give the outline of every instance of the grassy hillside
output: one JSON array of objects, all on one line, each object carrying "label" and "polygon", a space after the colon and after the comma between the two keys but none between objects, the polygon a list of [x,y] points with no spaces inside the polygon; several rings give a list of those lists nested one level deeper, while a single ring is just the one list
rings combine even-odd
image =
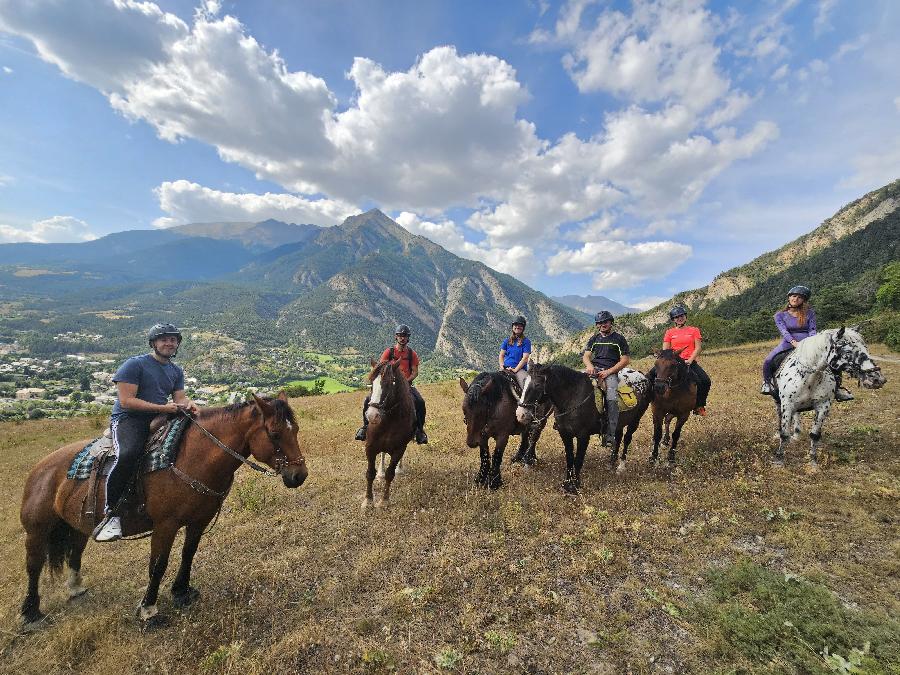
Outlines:
[{"label": "grassy hillside", "polygon": [[[861,660],[860,673],[896,673],[900,667],[900,520],[900,428],[894,403],[900,395],[900,363],[881,361],[889,382],[881,392],[860,391],[855,402],[835,407],[823,438],[828,460],[817,475],[804,472],[805,442],[791,445],[784,471],[769,466],[773,426],[772,402],[756,395],[756,370],[766,344],[709,353],[704,362],[714,381],[708,419],[691,419],[683,434],[679,469],[674,473],[648,468],[649,417],[636,435],[627,476],[611,474],[595,438],[588,453],[581,497],[565,498],[559,489],[564,466],[560,441],[550,429],[540,441],[536,470],[504,468],[505,487],[495,493],[473,488],[478,452],[464,447],[460,389],[453,381],[422,387],[429,406],[431,446],[409,448],[409,473],[396,481],[389,511],[360,516],[364,466],[361,444],[351,441],[364,392],[293,400],[310,469],[310,481],[296,492],[242,469],[215,530],[205,537],[196,556],[194,582],[204,595],[196,607],[182,614],[173,611],[167,591],[159,602],[172,624],[153,633],[140,633],[133,615],[145,582],[148,540],[88,546],[83,565],[90,593],[78,604],[66,604],[61,580],[43,582],[44,604],[54,623],[40,634],[17,635],[16,616],[24,591],[23,534],[16,518],[22,483],[29,468],[50,449],[72,439],[96,434],[102,423],[84,419],[0,425],[0,552],[5,564],[0,575],[0,671],[26,675],[88,671],[95,675],[137,673],[457,672],[462,673],[555,672],[660,672],[825,673],[840,658]],[[176,558],[163,584],[172,583]]]}]

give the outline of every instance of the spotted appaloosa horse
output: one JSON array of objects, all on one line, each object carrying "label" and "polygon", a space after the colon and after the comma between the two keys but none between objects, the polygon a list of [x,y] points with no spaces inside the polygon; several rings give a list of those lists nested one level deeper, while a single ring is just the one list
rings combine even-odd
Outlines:
[{"label": "spotted appaloosa horse", "polygon": [[[374,505],[380,508],[389,506],[391,484],[408,444],[414,437],[416,420],[414,402],[409,383],[399,366],[399,359],[377,363],[373,362],[368,378],[372,385],[372,391],[366,417],[369,423],[365,446],[367,461],[367,491],[361,509],[366,510]],[[380,452],[390,456],[390,462],[384,474],[384,487],[381,500],[375,505],[373,493],[373,483],[376,476],[375,459]]]},{"label": "spotted appaloosa horse", "polygon": [[[143,474],[145,511],[123,514],[123,528],[128,535],[153,530],[150,545],[149,582],[138,612],[141,621],[150,621],[156,618],[158,589],[167,566],[173,542],[179,529],[186,528],[180,567],[171,589],[175,607],[185,607],[199,598],[199,592],[189,584],[192,562],[204,530],[218,511],[241,463],[221,449],[195,425],[191,424],[185,433],[173,468]],[[28,592],[21,609],[22,618],[27,628],[35,628],[44,615],[40,611],[38,584],[43,567],[48,561],[51,570],[60,570],[65,561],[70,569],[68,587],[70,598],[85,593],[81,575],[81,557],[96,523],[82,513],[91,481],[67,479],[67,470],[88,441],[79,441],[62,447],[46,457],[33,468],[26,480],[20,515],[26,534],[26,567],[28,575]],[[197,419],[212,435],[243,457],[252,456],[276,470],[287,488],[298,488],[309,475],[298,441],[298,425],[283,391],[277,399],[259,398],[244,404],[202,410]]]},{"label": "spotted appaloosa horse", "polygon": [[886,379],[870,356],[857,327],[824,330],[815,335],[801,340],[796,348],[788,355],[775,375],[774,380],[777,390],[775,394],[776,410],[779,420],[779,445],[775,452],[773,464],[784,465],[784,445],[792,437],[797,438],[801,432],[799,412],[814,411],[814,420],[809,432],[810,442],[810,468],[817,468],[817,449],[821,436],[821,431],[835,396],[835,385],[834,370],[843,371],[856,378],[861,386],[876,390],[885,384]]},{"label": "spotted appaloosa horse", "polygon": [[[697,384],[690,372],[689,367],[680,356],[681,350],[666,349],[659,352],[654,366],[656,375],[653,385],[652,412],[654,427],[653,445],[650,460],[651,465],[657,462],[660,442],[665,441],[669,442],[668,459],[669,465],[674,465],[677,445],[683,426],[696,406]],[[676,420],[675,428],[670,437],[669,430],[672,419]],[[663,425],[665,425],[665,440],[663,436]]]},{"label": "spotted appaloosa horse", "polygon": [[[462,405],[463,416],[467,429],[467,445],[471,448],[480,447],[480,468],[475,483],[497,490],[502,484],[501,469],[504,450],[511,435],[517,434],[521,437],[517,455],[524,464],[531,464],[534,460],[534,447],[546,422],[546,416],[534,425],[520,423],[516,416],[517,398],[509,378],[500,372],[481,372],[469,384],[461,377],[458,383],[465,394]],[[492,437],[496,443],[492,459],[489,442]],[[541,413],[547,412],[542,408]]]}]

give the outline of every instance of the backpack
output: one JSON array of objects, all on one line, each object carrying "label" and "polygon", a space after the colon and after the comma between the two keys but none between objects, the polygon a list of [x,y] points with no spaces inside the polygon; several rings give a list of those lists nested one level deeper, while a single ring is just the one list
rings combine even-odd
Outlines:
[{"label": "backpack", "polygon": [[[412,360],[412,356],[413,352],[411,348],[407,347],[407,357],[409,372],[412,373],[413,364]],[[395,351],[394,347],[391,347],[389,353],[389,360],[392,361],[394,360]]]}]

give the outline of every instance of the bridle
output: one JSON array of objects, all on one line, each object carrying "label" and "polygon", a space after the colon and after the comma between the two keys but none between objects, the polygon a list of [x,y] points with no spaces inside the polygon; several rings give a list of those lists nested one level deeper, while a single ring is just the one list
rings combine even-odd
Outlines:
[{"label": "bridle", "polygon": [[669,390],[670,390],[680,387],[687,379],[681,375],[686,372],[688,367],[684,361],[678,357],[675,358],[675,366],[676,372],[674,378],[671,374],[663,380],[657,378],[654,382],[660,382]]},{"label": "bridle", "polygon": [[[397,396],[393,397],[397,399],[392,405],[388,406],[388,401],[395,392],[396,381],[397,375],[396,370],[392,368],[390,387],[389,391],[385,392],[382,400],[378,402],[369,402],[368,407],[377,409],[384,417],[401,403],[401,399]],[[383,373],[379,372],[378,377],[381,378]],[[382,387],[382,391],[384,391],[384,387]]]},{"label": "bridle", "polygon": [[[518,405],[529,411],[532,417],[532,425],[545,422],[555,411],[557,419],[573,412],[595,396],[594,387],[591,383],[589,394],[581,401],[572,407],[562,412],[557,411],[554,405],[550,406],[547,413],[540,418],[536,417],[537,413],[537,407],[546,401],[549,397],[546,386],[543,386],[539,394],[534,401],[529,403],[519,401]],[[534,385],[534,378],[532,374],[532,385],[536,391],[538,389]]]}]

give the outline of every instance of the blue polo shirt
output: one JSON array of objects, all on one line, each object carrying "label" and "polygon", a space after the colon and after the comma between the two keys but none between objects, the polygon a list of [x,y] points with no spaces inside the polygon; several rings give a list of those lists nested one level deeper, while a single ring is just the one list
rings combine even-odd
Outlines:
[{"label": "blue polo shirt", "polygon": [[[521,360],[525,353],[531,354],[531,344],[529,339],[525,336],[520,344],[510,343],[509,338],[505,339],[501,347],[501,351],[505,351],[504,367],[515,368]],[[527,363],[524,369],[527,370]]]}]

